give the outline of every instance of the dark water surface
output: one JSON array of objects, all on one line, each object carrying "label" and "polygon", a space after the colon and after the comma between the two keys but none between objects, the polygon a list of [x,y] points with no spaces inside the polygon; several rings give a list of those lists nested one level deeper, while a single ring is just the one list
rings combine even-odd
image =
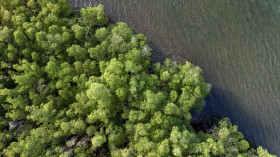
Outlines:
[{"label": "dark water surface", "polygon": [[213,88],[211,93],[207,99],[207,109],[212,111],[217,114],[230,117],[233,123],[238,125],[240,129],[246,136],[249,140],[254,142],[258,145],[262,145],[271,152],[280,156],[280,20],[272,17],[264,10],[253,2],[241,0],[128,0],[70,0],[75,8],[93,6],[99,3],[103,3],[107,14],[114,22],[121,21],[125,22],[137,33],[142,33],[147,36],[156,52],[155,59],[159,61],[167,57],[171,58],[180,62],[188,60],[203,69],[206,81],[212,84]]}]

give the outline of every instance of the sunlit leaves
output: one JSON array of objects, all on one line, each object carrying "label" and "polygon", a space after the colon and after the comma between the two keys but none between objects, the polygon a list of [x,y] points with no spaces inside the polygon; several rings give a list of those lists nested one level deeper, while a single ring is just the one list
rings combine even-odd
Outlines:
[{"label": "sunlit leaves", "polygon": [[155,148],[156,145],[146,137],[144,137],[140,138],[137,142],[136,141],[135,148],[139,154],[146,154],[150,151]]},{"label": "sunlit leaves", "polygon": [[102,144],[106,142],[106,137],[103,136],[105,135],[97,134],[91,139],[92,145],[95,149],[96,148],[100,147]]},{"label": "sunlit leaves", "polygon": [[92,100],[96,101],[101,105],[110,106],[111,104],[111,95],[109,90],[102,84],[96,83],[92,83],[88,91],[87,92],[87,96]]},{"label": "sunlit leaves", "polygon": [[61,123],[60,128],[61,126],[61,129],[65,132],[63,133],[70,134],[82,134],[85,130],[85,124],[83,120],[79,119],[77,120],[72,120],[68,122],[65,122]]},{"label": "sunlit leaves", "polygon": [[125,41],[127,41],[125,42],[129,41],[132,35],[132,31],[131,30],[127,25],[127,24],[120,22],[112,29],[112,31],[113,35],[117,35]]},{"label": "sunlit leaves", "polygon": [[269,152],[268,151],[264,149],[260,146],[260,147],[257,148],[257,152],[259,155],[259,157],[276,157],[273,155],[269,154]]},{"label": "sunlit leaves", "polygon": [[181,111],[180,110],[178,106],[171,102],[169,102],[164,108],[164,113],[167,115],[175,115],[180,116]]},{"label": "sunlit leaves", "polygon": [[101,41],[105,40],[108,35],[109,35],[109,31],[104,27],[97,29],[95,35],[94,35],[97,39]]},{"label": "sunlit leaves", "polygon": [[81,9],[81,19],[82,24],[84,24],[86,26],[102,26],[106,24],[108,20],[103,11],[103,6],[101,5],[96,6],[98,7],[91,8],[93,7],[85,8]]},{"label": "sunlit leaves", "polygon": [[7,28],[9,27],[3,27],[2,30],[0,26],[0,41],[5,42],[9,42],[11,39],[12,29]]},{"label": "sunlit leaves", "polygon": [[85,34],[85,28],[80,26],[76,24],[77,25],[73,25],[71,28],[75,35],[76,40],[77,39],[81,39]]},{"label": "sunlit leaves", "polygon": [[170,147],[169,140],[167,139],[163,140],[162,142],[158,143],[157,152],[159,155],[163,156],[168,155],[170,151]]},{"label": "sunlit leaves", "polygon": [[19,46],[25,46],[23,45],[27,44],[27,40],[26,36],[20,31],[18,30],[13,33],[15,41]]},{"label": "sunlit leaves", "polygon": [[69,56],[73,57],[77,60],[84,60],[86,59],[88,52],[87,54],[87,50],[79,45],[73,45],[66,50]]}]

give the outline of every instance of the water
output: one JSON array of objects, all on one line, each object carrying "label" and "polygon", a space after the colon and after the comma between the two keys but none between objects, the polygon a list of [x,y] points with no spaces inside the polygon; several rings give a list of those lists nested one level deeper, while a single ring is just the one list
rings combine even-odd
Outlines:
[{"label": "water", "polygon": [[168,57],[181,62],[188,60],[199,66],[203,69],[206,81],[213,85],[213,89],[207,99],[206,109],[221,115],[230,117],[233,123],[238,125],[240,129],[250,141],[263,146],[271,152],[280,156],[280,115],[280,67],[280,19],[274,18],[263,9],[252,2],[241,0],[178,0],[174,1],[168,0],[79,0],[70,0],[75,8],[89,6],[93,6],[101,2],[105,5],[105,11],[110,18],[115,22],[120,21],[126,22],[136,33],[142,32],[147,36],[156,52],[154,60],[159,61],[164,58]]}]

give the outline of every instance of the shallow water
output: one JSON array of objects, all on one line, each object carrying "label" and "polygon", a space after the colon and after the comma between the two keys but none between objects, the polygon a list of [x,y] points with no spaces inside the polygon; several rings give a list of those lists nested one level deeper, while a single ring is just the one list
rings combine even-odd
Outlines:
[{"label": "shallow water", "polygon": [[181,62],[188,60],[199,66],[203,69],[206,81],[212,84],[213,88],[211,93],[208,97],[206,107],[208,111],[212,111],[217,114],[230,117],[233,123],[238,125],[240,129],[250,141],[263,146],[271,152],[280,156],[280,115],[280,43],[280,19],[273,18],[264,10],[253,2],[238,0],[177,0],[175,1],[165,0],[70,0],[75,8],[93,6],[101,2],[105,5],[105,12],[114,22],[121,21],[125,22],[137,33],[141,32],[147,36],[156,52],[154,60],[159,61],[164,58],[168,57]]}]

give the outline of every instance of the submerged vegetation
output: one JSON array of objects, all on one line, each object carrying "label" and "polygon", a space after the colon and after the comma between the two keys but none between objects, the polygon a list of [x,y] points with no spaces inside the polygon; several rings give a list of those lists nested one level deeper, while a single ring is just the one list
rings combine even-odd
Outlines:
[{"label": "submerged vegetation", "polygon": [[0,0],[0,61],[1,65],[0,94],[0,156],[98,156],[113,156],[117,157],[146,156],[228,156],[250,157],[254,156],[267,157],[272,156],[260,146],[257,150],[252,148],[235,126],[226,118],[221,120],[218,125],[207,132],[200,131],[196,132],[191,125],[191,109],[200,110],[204,104],[204,98],[210,90],[210,86],[204,82],[200,69],[187,62],[183,65],[178,65],[167,59],[162,63],[151,63],[150,59],[152,52],[148,45],[146,37],[142,34],[134,34],[128,26],[123,23],[109,24],[102,5],[91,8],[85,8],[78,11],[72,10],[66,0]]}]

